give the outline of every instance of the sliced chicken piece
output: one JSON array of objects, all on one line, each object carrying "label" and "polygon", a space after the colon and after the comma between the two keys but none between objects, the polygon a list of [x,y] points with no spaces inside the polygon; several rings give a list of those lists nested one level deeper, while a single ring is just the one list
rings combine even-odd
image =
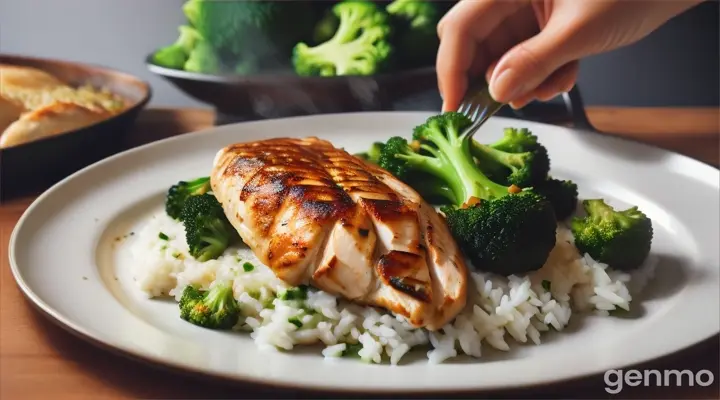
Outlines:
[{"label": "sliced chicken piece", "polygon": [[211,176],[212,188],[230,221],[260,260],[271,268],[278,277],[291,285],[307,284],[357,303],[381,307],[404,317],[414,326],[437,330],[457,315],[465,305],[467,280],[465,263],[444,221],[417,193],[382,169],[372,166],[325,141],[316,138],[296,139],[279,138],[228,146],[217,153]]},{"label": "sliced chicken piece", "polygon": [[[465,304],[464,300],[467,295],[467,268],[464,258],[445,221],[435,210],[432,206],[425,202],[419,194],[409,186],[396,178],[388,172],[368,162],[368,167],[374,172],[379,179],[402,195],[421,205],[419,212],[421,225],[424,231],[424,247],[427,252],[427,260],[433,285],[433,291],[437,296],[433,302],[438,305],[436,319],[449,321],[462,310]],[[443,298],[438,297],[442,294]]]},{"label": "sliced chicken piece", "polygon": [[0,137],[0,148],[10,147],[84,127],[108,118],[110,114],[106,112],[98,112],[73,103],[54,102],[45,106],[24,114],[16,121],[6,128]]}]

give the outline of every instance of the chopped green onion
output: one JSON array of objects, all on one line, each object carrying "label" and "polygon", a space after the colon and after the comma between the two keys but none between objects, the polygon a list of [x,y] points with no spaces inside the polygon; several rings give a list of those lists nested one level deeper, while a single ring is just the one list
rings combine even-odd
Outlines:
[{"label": "chopped green onion", "polygon": [[254,270],[254,266],[253,264],[249,262],[245,262],[243,265],[243,270],[246,272],[250,272]]},{"label": "chopped green onion", "polygon": [[299,319],[298,317],[293,317],[288,320],[288,322],[294,325],[298,328],[301,328],[303,324],[302,323]]},{"label": "chopped green onion", "polygon": [[547,280],[543,280],[541,284],[544,289],[549,292],[551,287],[551,282]]},{"label": "chopped green onion", "polygon": [[159,238],[163,240],[169,240],[169,237],[165,234],[162,232],[159,233]]},{"label": "chopped green onion", "polygon": [[362,343],[346,343],[346,347],[342,354],[343,357],[357,357],[359,356],[359,352],[363,347]]},{"label": "chopped green onion", "polygon": [[608,311],[608,313],[610,316],[621,317],[625,317],[629,315],[629,311],[625,309],[621,308],[616,308],[616,309]]},{"label": "chopped green onion", "polygon": [[307,286],[302,285],[300,286],[288,289],[280,294],[278,297],[282,300],[286,301],[299,300],[307,300]]}]

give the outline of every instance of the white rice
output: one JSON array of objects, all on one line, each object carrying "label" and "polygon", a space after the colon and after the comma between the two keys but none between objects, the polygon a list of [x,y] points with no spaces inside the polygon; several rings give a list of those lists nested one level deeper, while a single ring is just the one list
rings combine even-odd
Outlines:
[{"label": "white rice", "polygon": [[[591,312],[605,316],[618,309],[629,310],[633,295],[637,295],[654,274],[656,259],[651,256],[642,268],[630,274],[615,271],[587,255],[581,256],[574,247],[571,232],[563,225],[558,226],[557,243],[544,267],[528,275],[503,277],[482,273],[472,273],[467,308],[440,331],[434,332],[413,328],[400,317],[395,317],[371,307],[361,307],[320,291],[309,290],[306,301],[282,301],[277,295],[290,288],[257,260],[248,247],[230,248],[219,259],[200,263],[189,255],[182,224],[159,212],[151,218],[135,236],[131,249],[134,258],[133,275],[139,289],[149,297],[171,296],[179,300],[185,287],[192,284],[207,289],[219,281],[231,281],[243,316],[235,329],[248,332],[259,348],[292,350],[294,346],[321,343],[326,347],[321,354],[327,358],[340,357],[353,350],[364,362],[396,364],[413,348],[426,346],[428,362],[437,363],[463,355],[480,358],[484,345],[507,352],[512,342],[540,344],[542,332],[565,329],[574,314]],[[247,273],[242,266],[249,261],[255,268]],[[160,232],[168,236],[168,240],[160,239]]]}]

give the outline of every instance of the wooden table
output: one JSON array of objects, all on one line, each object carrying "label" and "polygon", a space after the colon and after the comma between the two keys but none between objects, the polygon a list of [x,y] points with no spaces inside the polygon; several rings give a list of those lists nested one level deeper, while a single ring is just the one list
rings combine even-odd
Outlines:
[{"label": "wooden table", "polygon": [[[146,365],[99,349],[77,338],[47,320],[26,301],[17,287],[11,274],[6,253],[10,234],[17,221],[34,197],[11,200],[0,207],[0,399],[119,398],[218,398],[303,397],[298,392],[290,393],[270,388],[226,383],[185,376]],[[588,110],[590,120],[599,130],[642,140],[692,156],[715,166],[719,164],[720,113],[718,109],[659,109],[596,108]],[[716,337],[689,349],[639,367],[663,370],[672,369],[709,370],[714,373],[716,385],[709,387],[625,387],[620,396],[638,398],[720,398],[717,385],[720,379],[718,364],[720,348]],[[213,114],[204,110],[181,110],[151,109],[143,112],[128,139],[129,147],[177,134],[205,128],[212,124]],[[521,398],[534,397],[557,398],[602,398],[610,396],[604,391],[603,377],[599,376],[550,387],[493,394],[494,398]],[[312,393],[304,395],[312,398],[334,397],[330,394]]]}]

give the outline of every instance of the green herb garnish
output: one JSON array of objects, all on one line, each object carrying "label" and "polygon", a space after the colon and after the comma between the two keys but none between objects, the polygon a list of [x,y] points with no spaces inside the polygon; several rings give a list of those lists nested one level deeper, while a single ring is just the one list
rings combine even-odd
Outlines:
[{"label": "green herb garnish", "polygon": [[551,282],[547,280],[543,280],[541,284],[544,289],[549,292],[551,288]]},{"label": "green herb garnish", "polygon": [[359,343],[347,343],[345,349],[342,353],[342,357],[359,357],[359,352],[363,347],[362,343],[357,342]]},{"label": "green herb garnish", "polygon": [[282,300],[286,301],[301,300],[307,300],[307,286],[302,285],[300,286],[288,289],[280,294],[278,297]]}]

